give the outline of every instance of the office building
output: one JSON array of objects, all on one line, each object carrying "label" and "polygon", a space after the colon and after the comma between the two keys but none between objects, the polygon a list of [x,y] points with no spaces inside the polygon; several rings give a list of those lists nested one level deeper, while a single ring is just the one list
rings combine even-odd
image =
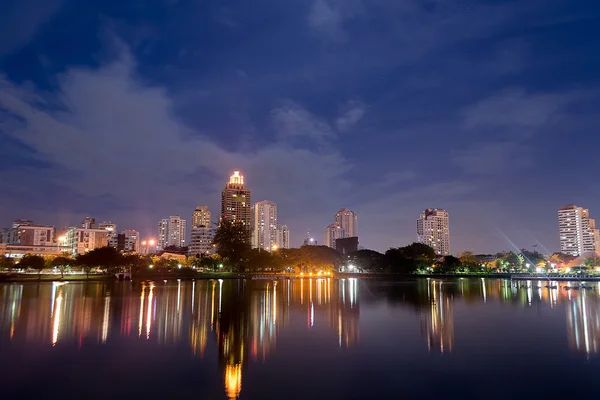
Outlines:
[{"label": "office building", "polygon": [[[118,236],[117,225],[114,223],[105,221],[97,225],[98,230],[99,229],[104,229],[109,232],[109,238],[108,245],[115,248],[118,248],[117,242],[118,240]],[[88,225],[95,226],[95,220],[93,224],[86,224],[85,219],[82,225],[83,226]]]},{"label": "office building", "polygon": [[172,216],[161,220],[158,225],[158,246],[159,250],[163,250],[169,246],[184,247],[186,243],[186,221],[178,216]]},{"label": "office building", "polygon": [[280,224],[278,225],[277,226],[277,237],[276,244],[278,248],[283,249],[289,249],[290,247],[290,234],[287,225],[284,225]]},{"label": "office building", "polygon": [[221,210],[221,219],[227,219],[236,222],[240,222],[248,227],[248,229],[251,229],[251,191],[244,187],[244,178],[240,173],[240,171],[234,171],[234,172],[222,193]]},{"label": "office building", "polygon": [[434,209],[430,208],[423,211],[417,220],[417,238],[418,242],[425,244],[433,248],[436,254],[441,256],[450,255],[449,215],[447,211],[442,209]]},{"label": "office building", "polygon": [[561,252],[575,256],[579,256],[600,251],[600,232],[596,227],[595,220],[590,217],[589,210],[584,208],[573,205],[560,207],[558,214],[560,244]]},{"label": "office building", "polygon": [[252,247],[264,250],[271,251],[277,248],[277,206],[275,203],[265,200],[256,203],[253,208],[253,220],[252,243]]},{"label": "office building", "polygon": [[203,226],[209,228],[211,227],[211,214],[209,210],[208,206],[199,206],[195,208],[192,214],[192,228],[197,227]]},{"label": "office building", "polygon": [[11,245],[34,246],[52,246],[54,243],[55,228],[53,226],[29,224],[19,224],[15,226],[13,222],[13,227],[4,230],[3,235],[2,242]]}]

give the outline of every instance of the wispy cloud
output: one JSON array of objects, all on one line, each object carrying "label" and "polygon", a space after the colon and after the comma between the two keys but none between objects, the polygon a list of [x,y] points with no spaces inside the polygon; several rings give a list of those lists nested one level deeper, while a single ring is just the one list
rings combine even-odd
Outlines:
[{"label": "wispy cloud", "polygon": [[365,113],[366,109],[365,103],[359,100],[349,100],[341,109],[341,116],[336,119],[336,124],[337,128],[340,132],[344,132],[350,129],[362,119]]},{"label": "wispy cloud", "polygon": [[61,7],[63,4],[63,0],[21,0],[13,2],[8,2],[2,5],[2,12],[0,12],[0,58],[17,50],[32,40],[35,35],[43,24],[49,21]]}]

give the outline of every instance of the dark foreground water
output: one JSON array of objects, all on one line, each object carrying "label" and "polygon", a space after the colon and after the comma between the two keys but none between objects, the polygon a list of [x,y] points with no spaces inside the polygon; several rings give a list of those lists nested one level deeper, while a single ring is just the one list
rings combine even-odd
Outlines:
[{"label": "dark foreground water", "polygon": [[308,279],[271,281],[176,281],[148,283],[39,283],[0,285],[0,396],[4,399],[22,398],[41,399],[173,399],[184,398],[209,399],[414,399],[596,398],[600,388],[600,326],[599,287],[595,282],[589,290],[565,290],[566,282],[557,283],[558,289],[545,288],[546,282],[513,283],[504,280],[476,279],[400,282],[348,279]]}]

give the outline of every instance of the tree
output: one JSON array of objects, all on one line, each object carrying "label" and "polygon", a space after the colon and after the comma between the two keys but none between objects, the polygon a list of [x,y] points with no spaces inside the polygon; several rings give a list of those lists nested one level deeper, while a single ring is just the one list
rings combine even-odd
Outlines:
[{"label": "tree", "polygon": [[372,272],[378,272],[382,271],[385,267],[385,255],[376,251],[366,249],[364,250],[359,250],[351,254],[350,258],[354,264],[358,266],[361,270]]},{"label": "tree", "polygon": [[410,245],[398,248],[390,248],[385,254],[387,264],[391,271],[402,273],[412,273],[419,269],[424,269],[432,266],[436,259],[435,251],[431,247],[421,243],[414,243]]},{"label": "tree", "polygon": [[58,268],[61,273],[61,278],[65,277],[64,276],[64,272],[68,270],[73,264],[74,266],[74,260],[70,258],[62,256],[57,256],[49,262],[49,266]]},{"label": "tree", "polygon": [[123,257],[119,251],[112,247],[107,246],[105,247],[98,248],[78,256],[75,262],[82,267],[86,273],[86,277],[89,277],[89,274],[92,268],[99,267],[107,268],[120,266],[123,262]]},{"label": "tree", "polygon": [[583,265],[587,266],[585,267],[593,268],[599,266],[600,266],[600,257],[597,255],[592,255],[590,256],[585,258],[583,262]]},{"label": "tree", "polygon": [[21,259],[19,263],[21,267],[26,268],[30,268],[38,271],[38,279],[41,279],[41,274],[46,265],[44,258],[40,256],[27,254]]},{"label": "tree", "polygon": [[14,261],[12,258],[4,256],[0,256],[0,269],[4,270],[8,269],[6,270],[12,271],[15,265]]},{"label": "tree", "polygon": [[554,265],[554,267],[559,267],[559,268],[571,262],[576,259],[576,257],[569,254],[561,253],[554,253],[548,258],[548,262],[551,266]]},{"label": "tree", "polygon": [[521,249],[521,253],[523,256],[525,260],[525,262],[531,264],[532,266],[536,266],[541,262],[545,261],[545,257],[540,253],[536,251],[529,251],[525,249]]},{"label": "tree", "polygon": [[460,269],[462,265],[460,259],[451,255],[447,255],[449,256],[445,256],[440,266],[440,271],[445,272],[458,272]]},{"label": "tree", "polygon": [[217,252],[223,259],[227,259],[233,268],[237,269],[242,268],[241,261],[247,257],[250,250],[250,232],[247,227],[242,222],[223,219],[217,229],[212,243],[216,246]]},{"label": "tree", "polygon": [[470,251],[464,251],[459,257],[460,263],[461,263],[463,267],[473,270],[477,270],[480,264],[481,264],[478,258]]}]

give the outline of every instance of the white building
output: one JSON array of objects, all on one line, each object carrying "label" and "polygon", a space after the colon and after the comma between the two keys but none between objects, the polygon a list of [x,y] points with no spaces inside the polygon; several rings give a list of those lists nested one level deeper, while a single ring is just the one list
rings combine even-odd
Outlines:
[{"label": "white building", "polygon": [[277,224],[277,237],[276,244],[278,248],[283,249],[289,249],[290,247],[290,234],[287,225],[283,225],[279,224],[278,226]]},{"label": "white building", "polygon": [[595,220],[590,218],[589,214],[589,210],[573,205],[561,207],[558,212],[559,231],[561,252],[575,256],[579,256],[600,251],[600,232],[596,227]]},{"label": "white building", "polygon": [[186,242],[186,221],[178,216],[170,216],[169,218],[163,219],[158,223],[158,248],[161,250],[168,246],[184,247]]},{"label": "white building", "polygon": [[418,242],[425,244],[433,248],[437,255],[450,255],[449,215],[447,211],[442,209],[432,209],[430,208],[423,211],[417,220],[417,238]]},{"label": "white building", "polygon": [[[105,221],[97,225],[97,229],[104,229],[109,232],[109,238],[108,245],[115,248],[118,248],[118,236],[117,225],[114,223]],[[90,224],[86,224],[86,219],[82,224],[83,227]],[[92,227],[96,228],[95,226]]]},{"label": "white building", "polygon": [[214,252],[214,248],[212,244],[215,232],[215,229],[202,225],[192,228],[190,237],[188,253],[189,256],[193,257],[212,254]]},{"label": "white building", "polygon": [[341,208],[336,214],[334,220],[334,224],[341,228],[342,232],[340,238],[358,237],[358,233],[357,214],[353,211],[347,208]]},{"label": "white building", "polygon": [[120,233],[124,236],[124,241],[123,252],[131,252],[140,253],[140,236],[138,231],[132,230],[125,230]]},{"label": "white building", "polygon": [[109,232],[105,229],[90,229],[84,228],[72,227],[67,230],[65,237],[65,244],[71,251],[73,255],[82,254],[97,248],[108,246],[109,236]]},{"label": "white building", "polygon": [[266,200],[255,203],[253,210],[253,216],[252,247],[270,251],[276,248],[277,244],[277,205],[274,203]]},{"label": "white building", "polygon": [[54,242],[55,227],[51,226],[29,224],[27,225],[18,225],[18,227],[9,228],[5,230],[2,242],[13,245],[36,246],[52,246]]}]

